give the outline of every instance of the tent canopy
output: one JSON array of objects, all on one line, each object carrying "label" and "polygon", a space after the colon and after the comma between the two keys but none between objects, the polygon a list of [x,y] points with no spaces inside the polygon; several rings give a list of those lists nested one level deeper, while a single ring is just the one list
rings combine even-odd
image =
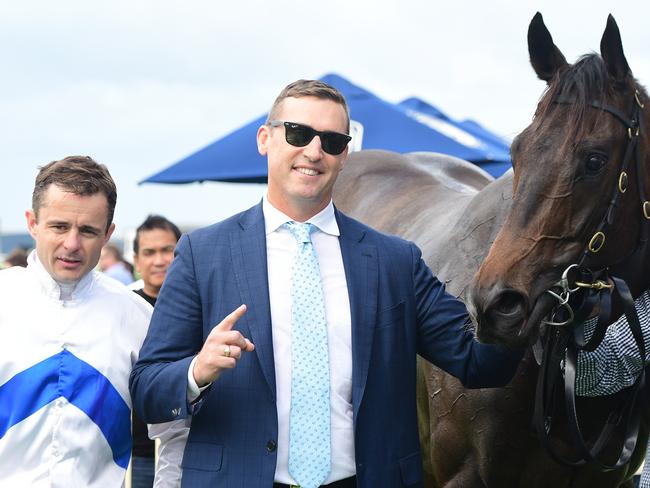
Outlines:
[{"label": "tent canopy", "polygon": [[[380,149],[404,153],[418,151],[430,151],[444,153],[479,164],[498,162],[510,166],[509,158],[497,153],[487,146],[465,144],[462,139],[455,138],[438,130],[433,126],[421,122],[403,107],[386,102],[370,92],[335,74],[328,74],[320,79],[335,87],[345,96],[349,106],[352,123],[352,149]],[[255,141],[258,128],[266,121],[266,114],[247,124],[144,180],[140,183],[161,183],[180,184],[210,180],[230,182],[267,182],[267,159],[258,154]]]},{"label": "tent canopy", "polygon": [[433,129],[441,132],[465,145],[479,149],[485,155],[485,159],[481,161],[472,161],[497,178],[511,167],[511,161],[509,151],[509,144],[502,138],[486,129],[476,122],[471,120],[467,120],[458,122],[452,119],[436,107],[416,97],[412,97],[402,101],[397,105],[405,110],[408,115]]}]

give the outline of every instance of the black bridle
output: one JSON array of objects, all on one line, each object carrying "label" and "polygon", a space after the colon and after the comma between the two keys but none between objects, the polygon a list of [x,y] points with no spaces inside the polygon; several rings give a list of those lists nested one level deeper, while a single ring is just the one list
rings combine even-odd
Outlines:
[{"label": "black bridle", "polygon": [[[641,358],[645,359],[645,348],[639,321],[628,285],[624,280],[612,275],[610,270],[624,262],[636,262],[644,258],[649,229],[643,220],[650,220],[650,204],[645,196],[642,178],[641,156],[638,140],[643,130],[642,112],[643,106],[639,92],[635,89],[632,113],[629,118],[617,108],[593,100],[589,106],[611,114],[626,127],[628,140],[617,183],[603,217],[585,248],[579,262],[568,267],[561,279],[550,292],[560,302],[546,322],[545,333],[542,338],[540,369],[538,377],[533,422],[541,442],[551,457],[561,464],[574,467],[590,463],[603,471],[618,469],[629,462],[637,444],[642,405],[640,392],[645,386],[645,370],[643,369],[633,385],[628,390],[625,400],[609,415],[592,447],[588,447],[581,430],[576,405],[575,383],[579,351],[593,352],[603,340],[608,326],[612,321],[611,312],[612,293],[618,294]],[[642,218],[637,246],[626,256],[617,262],[592,271],[586,264],[603,248],[608,232],[614,221],[621,197],[627,191],[629,166],[636,162],[637,187],[642,209]],[[564,408],[575,455],[572,459],[559,453],[551,438],[551,430],[555,420],[558,401],[564,396]],[[624,438],[617,461],[612,464],[603,460],[603,452],[616,431],[620,431],[623,426]],[[592,314],[594,307],[599,307],[598,321],[590,338],[585,340],[583,321]],[[572,100],[560,98],[554,103],[573,104]],[[540,351],[539,342],[535,350]]]}]

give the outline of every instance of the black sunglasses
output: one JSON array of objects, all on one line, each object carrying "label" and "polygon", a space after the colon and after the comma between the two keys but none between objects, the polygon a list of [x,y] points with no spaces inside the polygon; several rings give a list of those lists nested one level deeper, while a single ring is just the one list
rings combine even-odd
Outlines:
[{"label": "black sunglasses", "polygon": [[296,147],[302,147],[306,146],[312,141],[315,136],[319,136],[322,149],[327,153],[333,155],[338,155],[342,153],[351,139],[349,135],[331,131],[318,131],[309,126],[297,123],[277,120],[267,122],[272,127],[278,127],[284,124],[285,130],[285,138],[287,143]]}]

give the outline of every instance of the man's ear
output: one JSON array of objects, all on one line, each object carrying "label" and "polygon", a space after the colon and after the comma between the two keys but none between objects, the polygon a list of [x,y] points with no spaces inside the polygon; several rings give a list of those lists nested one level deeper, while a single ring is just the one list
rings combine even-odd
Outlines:
[{"label": "man's ear", "polygon": [[28,230],[31,236],[36,240],[37,234],[36,230],[37,224],[37,218],[35,212],[31,209],[25,211],[25,214],[27,225]]},{"label": "man's ear", "polygon": [[104,237],[104,246],[109,241],[115,229],[115,223],[111,223]]},{"label": "man's ear", "polygon": [[257,145],[258,151],[260,155],[265,156],[268,152],[268,143],[270,135],[270,130],[267,125],[263,125],[258,128],[257,134]]}]

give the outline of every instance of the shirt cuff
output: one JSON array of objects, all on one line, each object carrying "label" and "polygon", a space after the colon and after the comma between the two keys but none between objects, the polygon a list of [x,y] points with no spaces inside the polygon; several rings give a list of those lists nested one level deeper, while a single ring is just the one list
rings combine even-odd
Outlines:
[{"label": "shirt cuff", "polygon": [[212,384],[210,383],[202,387],[199,387],[194,378],[193,373],[194,365],[197,360],[198,356],[195,356],[189,365],[188,374],[187,398],[189,403],[193,403],[194,401],[198,399],[202,392],[208,388]]}]

